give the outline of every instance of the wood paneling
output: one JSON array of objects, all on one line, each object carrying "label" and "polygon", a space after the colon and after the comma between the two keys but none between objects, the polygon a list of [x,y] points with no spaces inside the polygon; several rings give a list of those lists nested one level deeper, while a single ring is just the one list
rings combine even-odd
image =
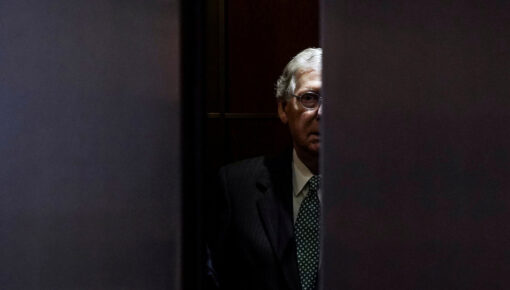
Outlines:
[{"label": "wood paneling", "polygon": [[[301,50],[308,47],[317,47],[319,42],[318,1],[237,1],[226,1],[216,0],[209,8],[208,25],[208,57],[206,61],[208,74],[207,89],[208,136],[207,147],[228,148],[221,154],[208,150],[209,171],[216,172],[219,166],[235,160],[266,154],[276,154],[292,144],[285,128],[277,117],[277,107],[274,95],[274,86],[286,63]],[[229,118],[220,128],[219,121],[210,118]],[[217,14],[218,8],[222,13]]]},{"label": "wood paneling", "polygon": [[318,1],[300,0],[296,1],[284,0],[277,1],[267,0],[259,1],[227,1],[227,43],[226,47],[227,51],[228,111],[233,112],[267,113],[275,111],[274,100],[274,86],[278,77],[292,57],[305,48],[318,45],[319,40]]}]

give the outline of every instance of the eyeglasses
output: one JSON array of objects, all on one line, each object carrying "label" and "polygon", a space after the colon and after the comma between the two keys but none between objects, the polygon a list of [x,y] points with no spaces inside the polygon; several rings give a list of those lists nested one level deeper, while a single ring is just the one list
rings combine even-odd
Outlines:
[{"label": "eyeglasses", "polygon": [[313,110],[319,107],[322,103],[322,97],[319,93],[312,91],[308,91],[298,96],[296,95],[291,95],[294,97],[298,100],[305,109],[309,110]]}]

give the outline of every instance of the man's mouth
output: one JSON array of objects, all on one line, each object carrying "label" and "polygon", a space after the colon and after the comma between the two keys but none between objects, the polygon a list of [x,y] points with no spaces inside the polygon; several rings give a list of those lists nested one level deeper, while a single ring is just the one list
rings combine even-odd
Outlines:
[{"label": "man's mouth", "polygon": [[310,140],[314,140],[318,142],[320,139],[321,138],[319,132],[313,132],[309,134],[309,137],[312,139]]}]

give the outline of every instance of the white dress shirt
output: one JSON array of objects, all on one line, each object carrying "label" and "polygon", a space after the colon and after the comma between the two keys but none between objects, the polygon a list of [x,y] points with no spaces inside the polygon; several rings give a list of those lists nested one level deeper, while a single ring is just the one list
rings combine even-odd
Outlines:
[{"label": "white dress shirt", "polygon": [[[308,182],[311,177],[313,177],[313,174],[310,170],[299,158],[294,148],[293,153],[293,160],[292,164],[293,180],[293,214],[294,222],[296,221],[301,204],[304,199],[308,194],[309,189]],[[321,191],[319,188],[318,195],[320,202],[321,200]]]}]

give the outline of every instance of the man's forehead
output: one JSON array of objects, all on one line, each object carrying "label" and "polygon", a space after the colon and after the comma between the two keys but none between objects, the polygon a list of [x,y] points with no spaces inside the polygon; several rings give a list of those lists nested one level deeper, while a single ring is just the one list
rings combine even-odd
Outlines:
[{"label": "man's forehead", "polygon": [[298,69],[295,74],[296,78],[300,78],[303,75],[309,73],[315,72],[321,75],[321,70],[318,70],[314,68],[300,68],[302,69]]},{"label": "man's forehead", "polygon": [[307,89],[313,90],[314,89],[320,89],[322,83],[321,80],[321,72],[314,69],[309,69],[307,70],[301,70],[298,75],[297,73],[296,76],[296,90]]}]

